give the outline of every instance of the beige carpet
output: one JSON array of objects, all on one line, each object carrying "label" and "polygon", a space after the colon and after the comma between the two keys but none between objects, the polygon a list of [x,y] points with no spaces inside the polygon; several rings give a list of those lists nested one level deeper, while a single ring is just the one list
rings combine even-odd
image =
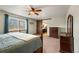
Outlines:
[{"label": "beige carpet", "polygon": [[52,38],[53,37],[44,36],[43,41],[43,53],[59,53],[60,49],[60,39]]}]

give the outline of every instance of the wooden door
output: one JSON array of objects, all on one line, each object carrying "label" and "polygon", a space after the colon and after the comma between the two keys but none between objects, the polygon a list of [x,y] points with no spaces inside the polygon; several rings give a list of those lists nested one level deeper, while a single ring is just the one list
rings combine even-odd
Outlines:
[{"label": "wooden door", "polygon": [[42,20],[37,20],[37,34],[41,34],[42,26]]},{"label": "wooden door", "polygon": [[43,39],[42,27],[42,20],[37,20],[37,33],[36,34],[40,35],[41,39]]}]

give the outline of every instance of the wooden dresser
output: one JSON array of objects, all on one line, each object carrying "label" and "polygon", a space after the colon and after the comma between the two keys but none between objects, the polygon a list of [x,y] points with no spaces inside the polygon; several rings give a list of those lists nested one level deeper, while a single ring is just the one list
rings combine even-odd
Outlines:
[{"label": "wooden dresser", "polygon": [[[60,36],[60,52],[62,52],[73,53],[74,51],[74,43],[73,30],[73,16],[72,15],[68,15],[67,22],[67,33],[64,33],[64,34]],[[65,34],[67,35],[64,35]]]},{"label": "wooden dresser", "polygon": [[65,35],[66,34],[64,34],[60,36],[60,52],[67,53],[72,53],[73,51],[72,46],[72,42],[70,37]]},{"label": "wooden dresser", "polygon": [[59,38],[59,31],[60,33],[59,27],[50,27],[49,32],[49,36],[55,38]]}]

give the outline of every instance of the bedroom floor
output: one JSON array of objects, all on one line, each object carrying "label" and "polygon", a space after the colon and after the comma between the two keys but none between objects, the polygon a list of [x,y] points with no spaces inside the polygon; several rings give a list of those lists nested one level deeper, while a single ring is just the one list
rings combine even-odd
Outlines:
[{"label": "bedroom floor", "polygon": [[55,38],[49,37],[46,35],[44,35],[43,40],[43,53],[59,53],[60,49],[60,40]]}]

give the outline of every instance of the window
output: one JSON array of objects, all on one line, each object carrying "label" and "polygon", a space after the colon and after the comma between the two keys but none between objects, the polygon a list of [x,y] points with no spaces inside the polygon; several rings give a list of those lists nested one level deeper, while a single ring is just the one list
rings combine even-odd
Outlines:
[{"label": "window", "polygon": [[22,32],[26,32],[26,20],[20,20],[19,23],[19,31]]},{"label": "window", "polygon": [[9,27],[9,32],[26,32],[26,28],[27,30],[26,25],[26,20],[16,18],[12,17],[9,17],[9,23],[8,21],[9,26],[8,29]]}]

